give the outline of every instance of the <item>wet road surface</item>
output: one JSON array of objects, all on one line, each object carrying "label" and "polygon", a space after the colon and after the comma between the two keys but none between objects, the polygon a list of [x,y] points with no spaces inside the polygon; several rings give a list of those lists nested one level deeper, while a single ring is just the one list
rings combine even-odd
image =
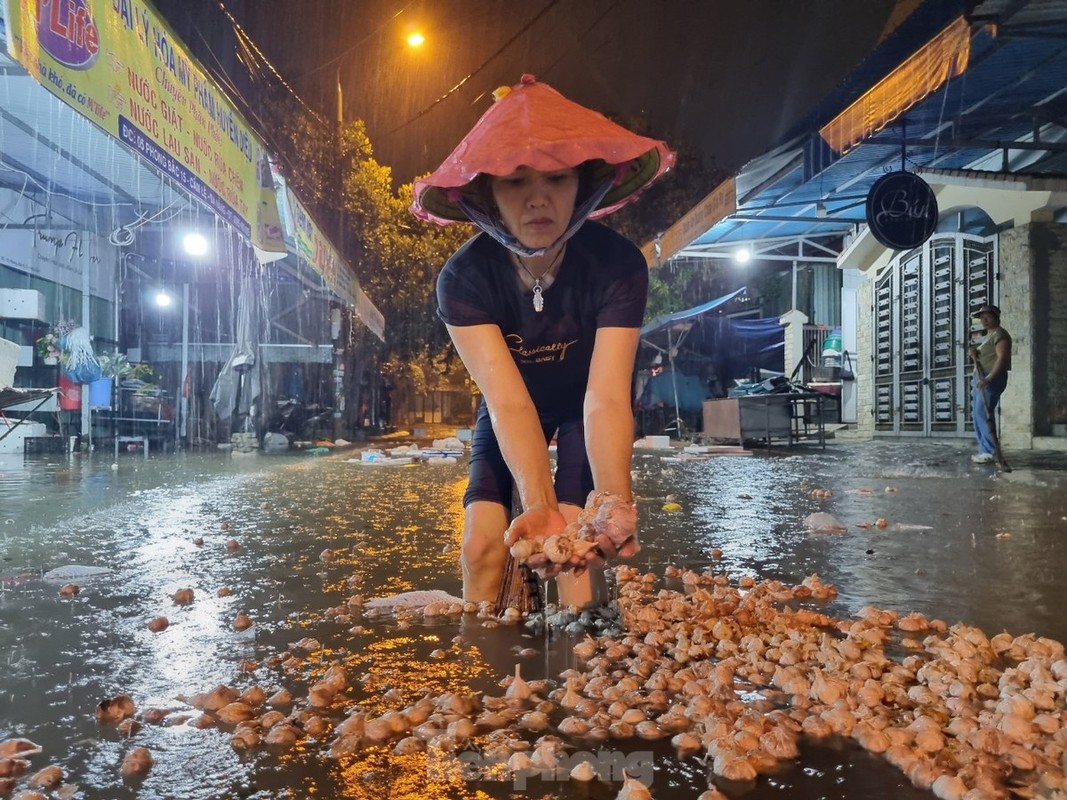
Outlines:
[{"label": "wet road surface", "polygon": [[[399,627],[393,619],[354,620],[367,630],[357,634],[332,612],[355,592],[367,598],[416,589],[460,590],[457,555],[464,465],[365,466],[346,462],[356,451],[325,456],[121,455],[115,470],[107,455],[0,460],[0,739],[21,735],[44,747],[31,769],[60,764],[73,798],[614,797],[621,784],[601,782],[592,788],[532,779],[522,789],[509,780],[428,782],[425,755],[397,756],[385,748],[331,759],[327,742],[305,741],[293,750],[235,752],[228,729],[146,724],[129,739],[93,718],[98,702],[125,692],[143,709],[190,712],[183,700],[221,684],[302,690],[333,661],[343,662],[352,678],[348,700],[384,709],[383,693],[412,702],[426,692],[500,691],[499,682],[521,660],[526,679],[553,677],[576,664],[571,634],[537,635],[518,625],[487,629],[471,618]],[[839,590],[822,611],[845,618],[866,604],[979,626],[990,636],[1003,630],[1067,640],[1062,573],[1067,561],[1067,473],[1060,457],[1017,458],[1012,474],[969,463],[967,447],[942,443],[878,442],[678,462],[644,451],[634,459],[644,546],[633,565],[660,574],[667,565],[796,583],[814,572]],[[847,741],[802,745],[801,757],[749,786],[719,785],[732,797],[913,797],[929,797],[888,764]],[[605,744],[617,752],[654,755],[654,796],[694,798],[710,784],[707,769],[694,759],[678,760],[669,744],[632,740]],[[78,580],[78,595],[60,597],[61,581],[42,580],[44,571],[69,564],[110,568],[107,573]],[[301,664],[303,680],[278,666],[279,655],[305,636],[324,646]],[[135,745],[150,748],[156,763],[144,778],[122,778],[118,764]],[[802,520],[820,510],[832,514],[849,528],[838,534],[809,532]],[[241,610],[257,624],[240,633],[232,625]],[[169,618],[167,630],[152,634],[146,624],[158,615]],[[191,587],[194,602],[178,606],[171,595]]]}]

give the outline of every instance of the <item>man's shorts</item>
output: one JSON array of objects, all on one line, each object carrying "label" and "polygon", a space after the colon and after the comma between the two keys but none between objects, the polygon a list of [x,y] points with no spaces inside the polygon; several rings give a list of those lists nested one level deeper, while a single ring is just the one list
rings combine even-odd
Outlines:
[{"label": "man's shorts", "polygon": [[[579,412],[576,419],[572,416],[559,418],[541,417],[540,421],[547,446],[555,434],[557,444],[554,483],[558,502],[584,507],[588,494],[593,490],[593,479],[585,445],[584,423]],[[492,501],[502,505],[510,512],[513,505],[514,480],[500,450],[484,400],[479,409],[472,439],[469,472],[469,483],[463,499],[464,507],[475,501]]]}]

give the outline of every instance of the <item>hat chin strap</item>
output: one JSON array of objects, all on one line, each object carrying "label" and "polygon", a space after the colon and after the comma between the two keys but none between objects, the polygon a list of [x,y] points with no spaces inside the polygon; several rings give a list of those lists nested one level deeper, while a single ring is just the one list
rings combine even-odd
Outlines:
[{"label": "hat chin strap", "polygon": [[520,256],[527,258],[543,255],[566,242],[573,236],[599,204],[614,184],[613,179],[608,179],[595,189],[588,198],[575,208],[568,227],[560,237],[547,247],[539,248],[529,248],[522,244],[511,232],[507,230],[499,219],[463,197],[457,198],[456,203],[466,216],[476,225],[505,247]]}]

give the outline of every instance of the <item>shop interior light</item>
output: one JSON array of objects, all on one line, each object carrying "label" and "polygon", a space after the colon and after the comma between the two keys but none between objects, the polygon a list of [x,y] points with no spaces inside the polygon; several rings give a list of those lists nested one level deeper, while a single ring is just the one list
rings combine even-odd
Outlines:
[{"label": "shop interior light", "polygon": [[748,263],[751,258],[751,251],[747,248],[740,248],[734,252],[734,259],[737,263],[742,264]]},{"label": "shop interior light", "polygon": [[196,232],[192,232],[185,235],[183,239],[183,247],[188,255],[199,256],[206,254],[208,250],[208,242],[206,238],[203,234]]},{"label": "shop interior light", "polygon": [[154,300],[157,306],[161,308],[165,308],[170,306],[172,302],[172,298],[164,289],[160,289],[155,295]]}]

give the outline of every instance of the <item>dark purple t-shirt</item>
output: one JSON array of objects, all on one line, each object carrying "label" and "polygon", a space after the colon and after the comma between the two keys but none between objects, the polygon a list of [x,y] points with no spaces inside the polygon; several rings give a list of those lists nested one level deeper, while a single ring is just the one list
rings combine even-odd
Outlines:
[{"label": "dark purple t-shirt", "polygon": [[568,242],[555,281],[543,292],[544,308],[540,313],[533,310],[532,293],[522,289],[505,248],[483,232],[466,243],[447,261],[437,281],[438,316],[451,326],[498,325],[541,417],[581,415],[596,331],[601,327],[640,328],[648,292],[648,271],[642,252],[629,240],[597,222],[586,222]]}]

